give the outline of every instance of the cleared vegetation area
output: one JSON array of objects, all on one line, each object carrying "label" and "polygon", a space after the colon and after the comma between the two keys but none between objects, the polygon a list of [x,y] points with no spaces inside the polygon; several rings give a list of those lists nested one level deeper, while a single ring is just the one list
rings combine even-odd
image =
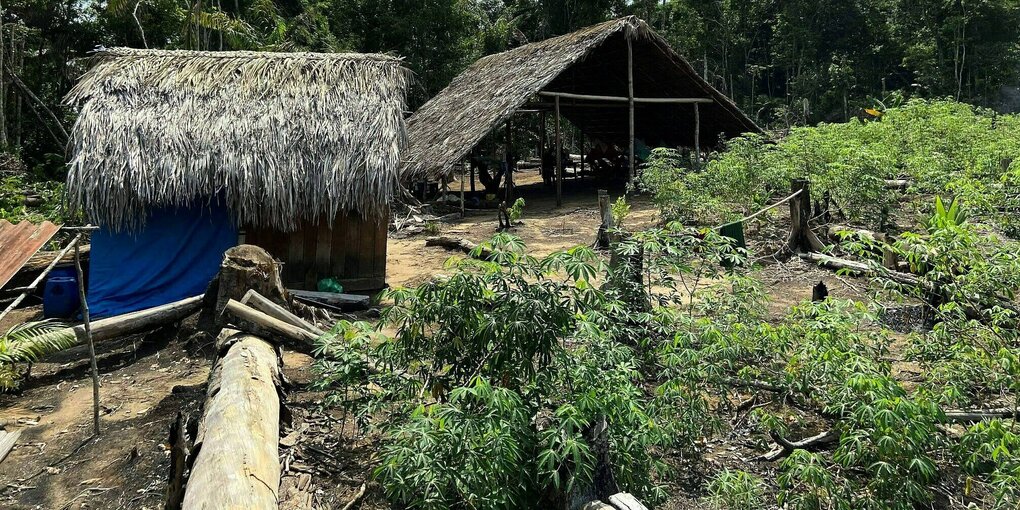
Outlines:
[{"label": "cleared vegetation area", "polygon": [[[316,368],[325,406],[340,409],[349,434],[379,440],[373,476],[390,503],[413,508],[553,508],[629,491],[648,505],[669,508],[1014,508],[1020,500],[1020,435],[1016,423],[1020,370],[1016,291],[1020,286],[1020,249],[1015,239],[1020,163],[1011,159],[1020,145],[1020,119],[948,101],[914,101],[867,120],[791,130],[778,144],[754,137],[733,140],[698,171],[678,153],[657,150],[639,185],[661,207],[663,222],[654,228],[628,231],[626,203],[615,205],[611,249],[574,248],[535,258],[513,231],[498,233],[468,256],[451,259],[443,273],[415,287],[390,290],[379,322],[341,322],[318,342]],[[762,275],[798,259],[786,237],[756,242],[750,237],[789,230],[782,206],[746,221],[753,253],[707,225],[734,220],[787,196],[793,179],[808,179],[811,185],[809,230],[825,243],[824,254],[799,254],[840,269],[836,276],[857,290],[852,300],[823,294],[778,312]]]}]

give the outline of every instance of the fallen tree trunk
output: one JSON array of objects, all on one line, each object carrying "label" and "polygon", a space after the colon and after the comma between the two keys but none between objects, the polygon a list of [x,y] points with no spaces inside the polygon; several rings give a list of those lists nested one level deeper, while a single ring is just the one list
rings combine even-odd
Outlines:
[{"label": "fallen tree trunk", "polygon": [[[819,253],[810,252],[798,254],[802,259],[837,270],[844,269],[863,274],[875,274],[877,270],[865,263],[833,257]],[[908,285],[917,285],[921,283],[918,277],[914,275],[897,271],[888,270],[882,273],[882,274],[895,282]]]},{"label": "fallen tree trunk", "polygon": [[[159,306],[122,315],[96,320],[91,323],[92,334],[94,341],[106,340],[153,329],[162,325],[178,321],[194,313],[200,309],[202,304],[202,295],[189,298]],[[84,338],[84,325],[78,325],[73,328],[79,338]]]},{"label": "fallen tree trunk", "polygon": [[948,410],[944,412],[946,420],[946,422],[958,422],[962,423],[977,422],[984,420],[997,419],[1009,419],[1017,417],[1020,413],[1018,410],[1004,408],[1000,409],[985,409],[963,410]]},{"label": "fallen tree trunk", "polygon": [[195,459],[188,481],[182,506],[184,510],[241,509],[264,510],[277,510],[281,471],[279,456],[279,439],[280,401],[278,389],[282,377],[276,349],[263,339],[248,334],[235,334],[228,340],[233,342],[222,357],[218,359],[210,375],[207,398],[195,445]]},{"label": "fallen tree trunk", "polygon": [[[467,254],[471,254],[478,245],[468,240],[460,238],[456,238],[445,236],[435,236],[426,238],[425,246],[436,246],[454,250],[459,250]],[[483,249],[477,258],[484,260],[488,260],[492,254],[491,250]]]}]

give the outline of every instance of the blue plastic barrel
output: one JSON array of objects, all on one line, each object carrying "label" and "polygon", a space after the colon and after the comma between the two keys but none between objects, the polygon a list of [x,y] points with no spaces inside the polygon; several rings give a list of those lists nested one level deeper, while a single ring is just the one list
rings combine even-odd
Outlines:
[{"label": "blue plastic barrel", "polygon": [[65,319],[70,318],[79,310],[80,302],[76,277],[70,276],[49,276],[44,287],[43,304],[43,313],[45,318],[60,318]]}]

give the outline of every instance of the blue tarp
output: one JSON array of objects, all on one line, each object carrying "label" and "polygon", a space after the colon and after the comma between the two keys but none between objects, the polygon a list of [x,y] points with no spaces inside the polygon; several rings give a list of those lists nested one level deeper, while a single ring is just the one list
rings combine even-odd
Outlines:
[{"label": "blue tarp", "polygon": [[145,224],[139,232],[113,232],[104,228],[93,233],[91,244],[88,296],[89,311],[93,317],[113,316],[168,303],[203,293],[218,270],[224,252],[237,244],[237,230],[224,206],[201,206],[159,209],[151,211]]}]

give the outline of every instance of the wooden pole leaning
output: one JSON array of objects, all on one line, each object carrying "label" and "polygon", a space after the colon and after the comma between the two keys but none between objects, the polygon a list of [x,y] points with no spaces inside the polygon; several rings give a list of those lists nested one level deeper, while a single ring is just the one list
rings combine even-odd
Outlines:
[{"label": "wooden pole leaning", "polygon": [[470,165],[466,158],[462,164],[461,173],[459,177],[460,185],[460,215],[462,219],[466,216],[465,203],[465,180],[467,176],[466,166]]},{"label": "wooden pole leaning", "polygon": [[81,263],[80,250],[80,241],[81,237],[79,234],[74,241],[75,265],[78,283],[78,288],[83,320],[83,335],[77,334],[79,343],[87,342],[89,350],[91,374],[93,389],[93,419],[94,435],[99,436],[100,432],[99,411],[100,405],[98,368],[91,322],[84,282],[84,276]]}]

